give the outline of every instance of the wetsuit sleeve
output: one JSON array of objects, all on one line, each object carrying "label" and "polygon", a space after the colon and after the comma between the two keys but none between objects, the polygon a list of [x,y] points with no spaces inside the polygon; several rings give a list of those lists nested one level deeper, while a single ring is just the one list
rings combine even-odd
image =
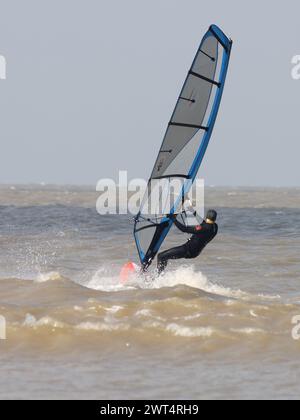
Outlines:
[{"label": "wetsuit sleeve", "polygon": [[181,231],[185,233],[191,234],[191,235],[199,233],[202,229],[203,228],[199,225],[200,226],[186,226],[178,221],[177,219],[174,219],[174,222],[177,228]]}]

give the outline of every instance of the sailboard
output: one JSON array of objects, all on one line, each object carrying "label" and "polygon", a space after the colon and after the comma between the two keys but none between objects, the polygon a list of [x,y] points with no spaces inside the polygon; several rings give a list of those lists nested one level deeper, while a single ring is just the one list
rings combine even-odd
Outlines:
[{"label": "sailboard", "polygon": [[221,102],[231,54],[232,42],[218,26],[212,24],[202,40],[186,79],[169,123],[143,199],[139,213],[135,218],[134,231],[134,236],[139,256],[143,269],[147,269],[154,259],[168,234],[173,223],[173,215],[182,212],[182,206],[192,186],[201,165],[211,137]]}]

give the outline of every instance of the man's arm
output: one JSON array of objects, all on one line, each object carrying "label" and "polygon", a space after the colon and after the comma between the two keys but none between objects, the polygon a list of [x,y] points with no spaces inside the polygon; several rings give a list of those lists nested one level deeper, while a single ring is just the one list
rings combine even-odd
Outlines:
[{"label": "man's arm", "polygon": [[176,217],[174,219],[174,223],[178,229],[184,233],[187,233],[192,235],[198,233],[202,230],[202,226],[201,225],[195,226],[186,226],[178,221]]}]

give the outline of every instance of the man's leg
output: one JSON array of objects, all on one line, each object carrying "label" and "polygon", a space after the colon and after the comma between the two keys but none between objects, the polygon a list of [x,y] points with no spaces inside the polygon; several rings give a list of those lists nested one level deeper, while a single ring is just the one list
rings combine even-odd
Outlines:
[{"label": "man's leg", "polygon": [[158,271],[160,275],[166,268],[169,260],[174,259],[172,260],[178,259],[182,259],[187,257],[187,249],[186,244],[181,246],[173,248],[159,254],[158,257]]}]

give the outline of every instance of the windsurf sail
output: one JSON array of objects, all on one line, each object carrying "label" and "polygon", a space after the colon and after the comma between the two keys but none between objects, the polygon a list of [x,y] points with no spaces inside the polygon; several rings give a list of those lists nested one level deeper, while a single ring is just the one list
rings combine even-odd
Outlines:
[{"label": "windsurf sail", "polygon": [[170,121],[160,150],[152,172],[144,198],[139,212],[135,219],[134,235],[141,263],[145,269],[149,266],[157,254],[173,223],[172,215],[178,214],[197,175],[211,137],[220,105],[229,64],[232,42],[217,26],[212,25],[204,36],[180,94]]}]

